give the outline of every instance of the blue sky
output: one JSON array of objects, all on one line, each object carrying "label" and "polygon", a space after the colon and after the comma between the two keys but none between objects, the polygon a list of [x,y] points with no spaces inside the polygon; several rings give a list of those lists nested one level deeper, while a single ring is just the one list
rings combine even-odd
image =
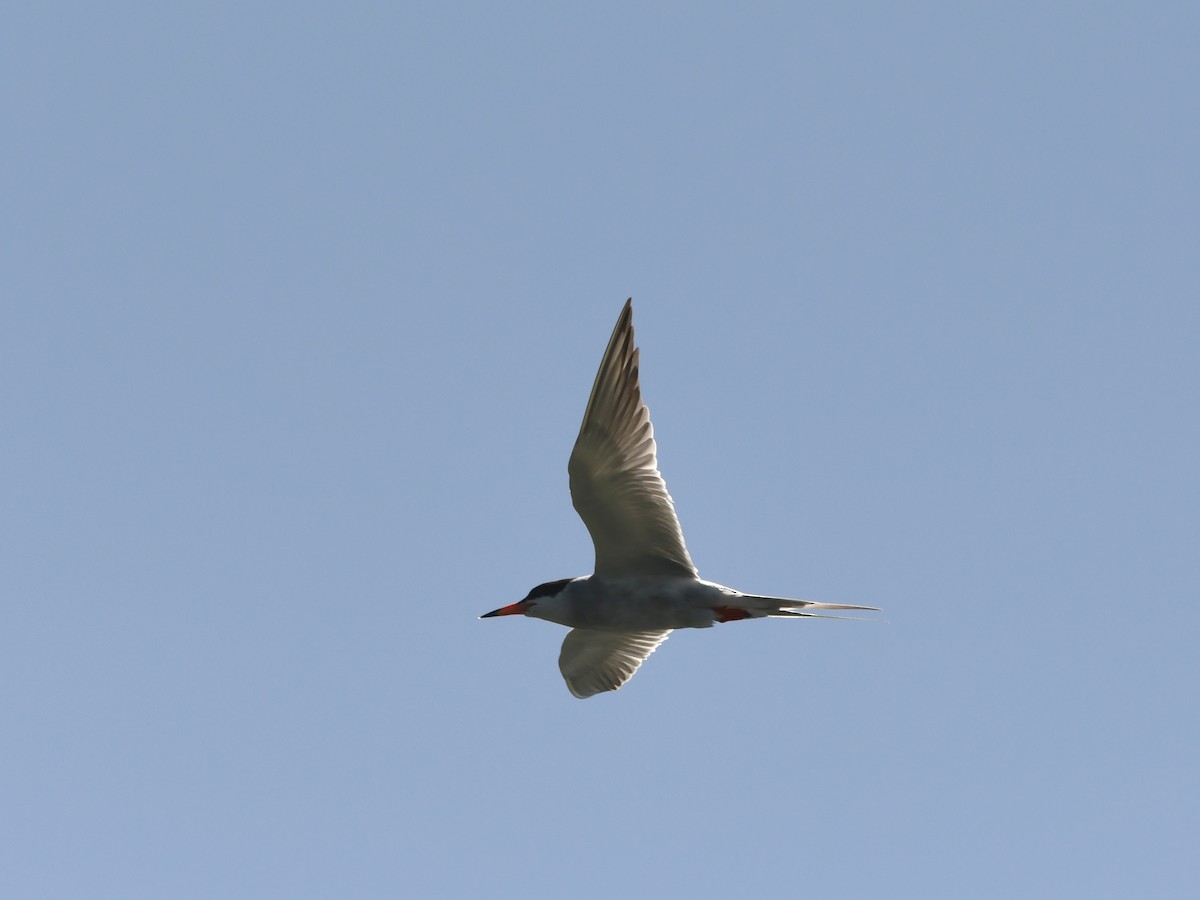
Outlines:
[{"label": "blue sky", "polygon": [[[7,897],[1064,897],[1192,896],[1197,882],[1197,471],[1200,311],[1196,8],[1189,4],[261,4],[31,4],[2,13],[0,51],[6,131],[0,175],[0,382],[3,386],[0,677],[0,893]],[[562,629],[536,620],[476,620],[542,581],[590,572],[591,545],[568,500],[565,465],[607,335],[630,294],[663,470],[701,575],[745,590],[885,607],[885,622],[766,621],[674,634],[621,692],[577,702],[556,672]]]}]

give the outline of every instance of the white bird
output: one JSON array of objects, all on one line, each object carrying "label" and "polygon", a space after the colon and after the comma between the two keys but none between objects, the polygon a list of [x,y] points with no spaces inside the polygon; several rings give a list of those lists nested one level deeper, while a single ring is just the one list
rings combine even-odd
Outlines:
[{"label": "white bird", "polygon": [[589,531],[595,547],[595,574],[538,584],[523,600],[480,616],[528,615],[570,627],[561,649],[559,666],[570,692],[579,699],[620,688],[675,628],[707,628],[715,624],[750,618],[814,616],[813,610],[876,610],[866,607],[747,594],[700,578],[686,548],[673,503],[657,465],[653,428],[639,388],[639,351],[634,345],[631,299],[626,302],[603,356],[568,466],[572,503]]}]

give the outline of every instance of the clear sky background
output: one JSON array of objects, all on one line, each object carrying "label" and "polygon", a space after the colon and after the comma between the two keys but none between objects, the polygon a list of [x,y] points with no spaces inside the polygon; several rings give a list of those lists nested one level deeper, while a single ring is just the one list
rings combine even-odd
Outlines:
[{"label": "clear sky background", "polygon": [[[0,896],[16,898],[1184,897],[1197,891],[1198,773],[1200,262],[1198,6],[1188,3],[755,4],[127,3],[11,4],[0,17],[4,133],[0,179],[0,486]],[[674,634],[621,692],[575,701],[556,671],[562,628],[533,620],[475,618],[547,580],[591,572],[591,542],[568,502],[566,463],[609,330],[630,294],[663,469],[701,575],[745,590],[885,607],[884,622],[758,621]]]}]

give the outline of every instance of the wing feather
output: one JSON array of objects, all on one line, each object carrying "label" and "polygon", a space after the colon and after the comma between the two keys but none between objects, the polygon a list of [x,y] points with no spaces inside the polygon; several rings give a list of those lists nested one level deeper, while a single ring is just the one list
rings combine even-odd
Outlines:
[{"label": "wing feather", "polygon": [[623,309],[602,359],[568,466],[573,505],[587,527],[595,547],[595,574],[601,578],[631,575],[698,575],[687,549],[672,501],[658,468],[652,424],[639,387],[639,353],[634,342],[631,299]]},{"label": "wing feather", "polygon": [[670,630],[642,632],[619,632],[582,628],[575,628],[565,637],[560,654],[559,666],[568,688],[575,697],[584,699],[601,692],[617,690],[632,677],[642,663],[669,636]]}]

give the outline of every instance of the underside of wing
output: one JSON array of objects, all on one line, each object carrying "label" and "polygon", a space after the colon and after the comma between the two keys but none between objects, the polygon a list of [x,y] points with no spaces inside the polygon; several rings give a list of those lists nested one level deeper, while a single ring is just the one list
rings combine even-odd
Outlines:
[{"label": "underside of wing", "polygon": [[642,401],[638,378],[639,354],[634,342],[631,301],[627,301],[612,335],[597,374],[578,437],[569,462],[570,487],[573,504],[591,534],[596,551],[595,574],[603,578],[627,575],[697,575],[696,569],[688,553],[670,495],[657,466],[656,447],[648,409]]},{"label": "underside of wing", "polygon": [[617,632],[579,628],[570,631],[564,640],[559,659],[559,666],[568,688],[575,697],[583,699],[602,692],[616,690],[632,677],[642,663],[669,636],[670,630],[642,632]]}]

